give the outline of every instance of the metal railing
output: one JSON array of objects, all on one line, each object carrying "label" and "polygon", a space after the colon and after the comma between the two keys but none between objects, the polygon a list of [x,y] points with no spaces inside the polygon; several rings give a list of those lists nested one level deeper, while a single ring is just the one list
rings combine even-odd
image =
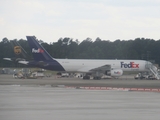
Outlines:
[{"label": "metal railing", "polygon": [[156,79],[158,79],[159,81],[160,77],[157,67],[153,65],[152,64],[149,68],[151,72],[155,75]]}]

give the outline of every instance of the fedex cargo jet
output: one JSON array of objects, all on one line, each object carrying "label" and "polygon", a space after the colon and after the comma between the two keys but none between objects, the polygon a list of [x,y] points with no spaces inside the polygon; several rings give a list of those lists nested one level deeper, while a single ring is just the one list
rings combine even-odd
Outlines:
[{"label": "fedex cargo jet", "polygon": [[[27,38],[34,60],[32,61],[19,61],[19,63],[20,63],[32,66],[39,67],[45,69],[56,71],[76,72],[89,73],[90,73],[93,75],[94,79],[98,79],[102,77],[100,76],[103,74],[109,75],[114,77],[118,77],[122,75],[123,73],[123,71],[149,71],[148,65],[153,65],[150,62],[142,60],[107,60],[89,59],[60,59],[52,58],[50,54],[44,49],[42,45],[40,45],[34,36],[27,36]],[[84,77],[84,79],[89,79],[89,76],[86,74]]]}]

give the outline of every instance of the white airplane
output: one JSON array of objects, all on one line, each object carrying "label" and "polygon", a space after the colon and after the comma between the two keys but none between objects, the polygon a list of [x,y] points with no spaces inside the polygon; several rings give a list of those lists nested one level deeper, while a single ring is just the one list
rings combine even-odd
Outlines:
[{"label": "white airplane", "polygon": [[[45,69],[56,71],[75,72],[89,73],[93,75],[94,79],[100,79],[103,73],[104,74],[109,75],[113,77],[120,77],[122,74],[123,76],[123,71],[149,71],[149,70],[148,66],[153,64],[149,62],[144,60],[107,60],[89,59],[60,59],[52,58],[48,52],[40,45],[34,36],[27,36],[27,38],[34,60],[32,61],[19,61],[19,63],[28,65],[38,67]],[[83,78],[86,79],[90,79],[90,76],[86,74]]]}]

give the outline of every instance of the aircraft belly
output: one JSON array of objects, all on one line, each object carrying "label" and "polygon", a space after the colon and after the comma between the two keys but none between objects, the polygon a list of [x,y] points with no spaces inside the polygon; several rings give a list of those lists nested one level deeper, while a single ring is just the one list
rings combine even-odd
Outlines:
[{"label": "aircraft belly", "polygon": [[102,65],[96,65],[96,66],[93,64],[88,64],[84,63],[86,64],[82,63],[77,64],[79,63],[77,63],[73,64],[75,63],[70,64],[72,63],[61,63],[61,64],[66,71],[71,71],[84,72],[89,72],[91,69],[96,68]]},{"label": "aircraft belly", "polygon": [[80,68],[80,66],[71,65],[65,64],[61,64],[65,70],[66,71],[78,71],[76,70]]}]

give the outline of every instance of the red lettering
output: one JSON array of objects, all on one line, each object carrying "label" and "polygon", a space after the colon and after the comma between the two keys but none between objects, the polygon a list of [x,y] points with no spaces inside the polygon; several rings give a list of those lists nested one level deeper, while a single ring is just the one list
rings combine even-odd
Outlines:
[{"label": "red lettering", "polygon": [[139,64],[136,64],[136,68],[139,68]]}]

